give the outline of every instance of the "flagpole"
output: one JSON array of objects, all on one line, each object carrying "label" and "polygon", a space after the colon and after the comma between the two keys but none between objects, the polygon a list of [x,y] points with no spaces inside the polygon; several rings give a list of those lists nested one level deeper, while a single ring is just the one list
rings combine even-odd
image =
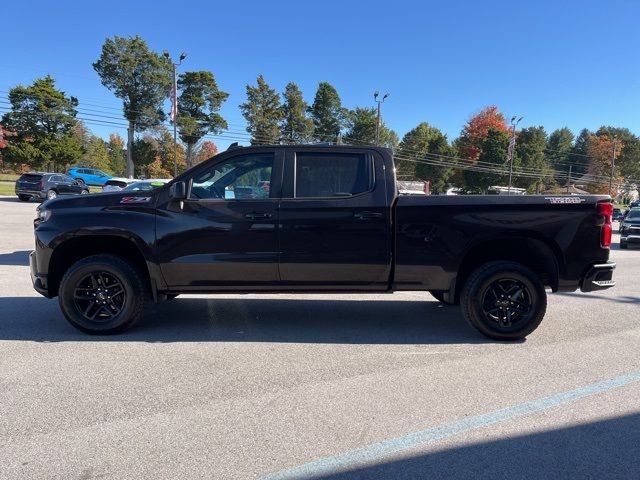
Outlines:
[{"label": "flagpole", "polygon": [[174,179],[177,175],[177,67],[174,63],[173,66],[173,115],[174,113],[173,122],[174,148]]},{"label": "flagpole", "polygon": [[178,64],[173,62],[168,51],[164,50],[163,54],[166,59],[170,61],[173,67],[173,78],[172,99],[171,119],[173,123],[174,149],[174,177],[177,177],[177,150],[178,152],[177,143],[177,115],[178,111],[177,100],[177,66],[181,65],[187,55],[183,51],[180,55]]},{"label": "flagpole", "polygon": [[508,153],[507,151],[509,167],[508,192],[507,195],[511,195],[512,184],[513,162],[513,157],[516,140],[516,128],[517,124],[521,121],[523,117],[520,117],[516,122],[516,116],[511,118],[512,130],[512,134],[508,146]]}]

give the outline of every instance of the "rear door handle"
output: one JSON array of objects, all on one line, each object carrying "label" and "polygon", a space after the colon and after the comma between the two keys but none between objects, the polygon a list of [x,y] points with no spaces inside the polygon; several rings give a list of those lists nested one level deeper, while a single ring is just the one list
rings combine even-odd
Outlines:
[{"label": "rear door handle", "polygon": [[379,212],[363,211],[355,214],[354,213],[354,217],[361,220],[370,219],[381,218],[383,214]]},{"label": "rear door handle", "polygon": [[251,212],[253,213],[249,213],[245,214],[245,218],[252,220],[267,219],[273,218],[273,214],[269,213],[261,213]]}]

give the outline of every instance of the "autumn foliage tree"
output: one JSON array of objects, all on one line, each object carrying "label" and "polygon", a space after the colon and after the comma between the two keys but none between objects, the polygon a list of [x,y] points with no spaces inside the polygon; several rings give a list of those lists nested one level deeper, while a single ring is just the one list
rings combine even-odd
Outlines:
[{"label": "autumn foliage tree", "polygon": [[214,142],[207,140],[202,143],[197,151],[194,156],[194,166],[218,154],[218,150],[217,146]]},{"label": "autumn foliage tree", "polygon": [[459,153],[462,157],[474,160],[478,159],[481,153],[481,147],[488,134],[491,129],[501,132],[508,132],[508,128],[503,114],[499,112],[497,106],[493,105],[483,109],[472,117],[469,120],[463,128],[460,137],[457,142]]},{"label": "autumn foliage tree", "polygon": [[[594,182],[588,185],[588,190],[592,193],[609,193],[609,187],[606,181],[611,177],[612,160],[614,153],[614,139],[608,135],[594,135],[589,136],[587,151],[589,158],[588,174],[593,177]],[[619,139],[615,142],[616,156],[620,153],[625,146]],[[614,186],[614,190],[611,194],[616,195],[615,183],[621,183],[623,179],[617,176],[617,168],[613,178]]]}]

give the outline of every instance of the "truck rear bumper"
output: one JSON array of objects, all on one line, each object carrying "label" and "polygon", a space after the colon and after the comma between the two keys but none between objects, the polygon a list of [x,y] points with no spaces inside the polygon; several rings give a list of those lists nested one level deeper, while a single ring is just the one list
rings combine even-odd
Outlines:
[{"label": "truck rear bumper", "polygon": [[37,271],[36,252],[32,251],[29,256],[30,272],[32,283],[35,290],[42,295],[48,298],[51,298],[49,294],[47,283],[47,276],[43,274],[39,274]]},{"label": "truck rear bumper", "polygon": [[581,283],[581,291],[588,292],[610,288],[615,286],[615,282],[612,278],[614,270],[616,266],[616,262],[605,262],[607,263],[596,264],[592,265],[584,277]]}]

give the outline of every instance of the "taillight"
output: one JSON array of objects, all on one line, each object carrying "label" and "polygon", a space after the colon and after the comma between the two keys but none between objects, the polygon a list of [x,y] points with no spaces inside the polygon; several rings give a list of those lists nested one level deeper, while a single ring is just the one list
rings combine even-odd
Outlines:
[{"label": "taillight", "polygon": [[604,222],[602,226],[601,233],[601,246],[606,248],[610,247],[612,238],[612,224],[613,204],[608,202],[604,203],[597,203],[597,214],[604,216]]}]

